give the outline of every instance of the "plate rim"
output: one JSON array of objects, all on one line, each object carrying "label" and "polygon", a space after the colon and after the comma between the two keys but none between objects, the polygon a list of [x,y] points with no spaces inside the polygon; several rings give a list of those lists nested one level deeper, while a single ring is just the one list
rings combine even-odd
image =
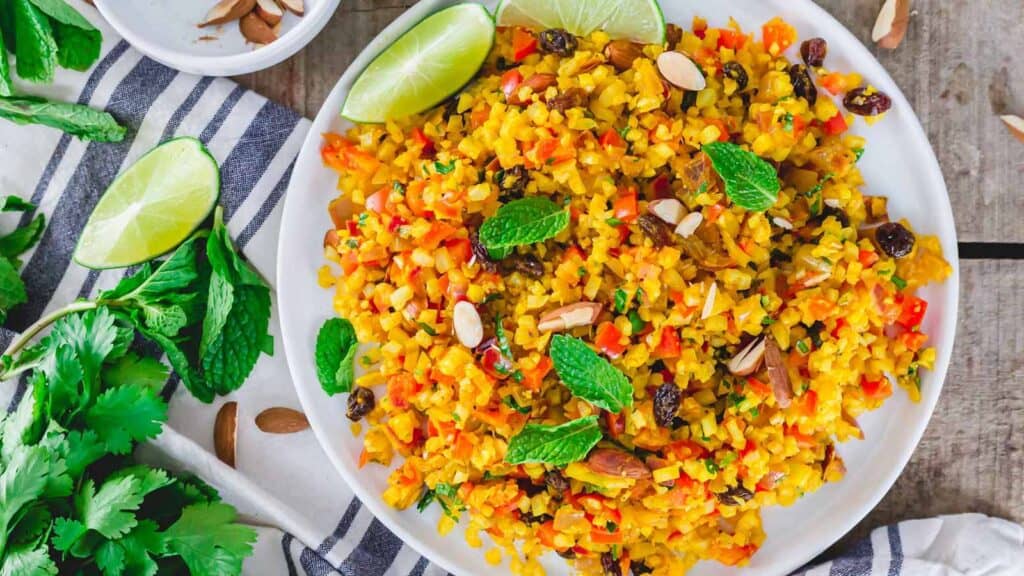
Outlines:
[{"label": "plate rim", "polygon": [[[847,56],[858,61],[858,71],[878,84],[885,84],[896,108],[909,112],[913,139],[923,144],[927,152],[925,169],[928,173],[928,185],[935,188],[935,194],[946,199],[939,208],[943,222],[949,222],[949,243],[940,235],[946,258],[952,268],[945,300],[941,303],[945,320],[934,337],[948,344],[939,349],[930,384],[936,392],[920,401],[925,414],[909,428],[908,438],[913,439],[894,461],[898,464],[891,467],[856,513],[850,513],[840,525],[823,528],[827,535],[822,544],[804,549],[811,551],[795,555],[778,573],[787,574],[799,568],[825,551],[874,510],[902,474],[931,421],[945,383],[954,345],[959,314],[960,274],[957,231],[948,188],[934,149],[916,113],[900,87],[860,39],[827,11],[810,0],[795,0],[794,10],[822,22],[820,26],[844,37],[844,43],[850,47]],[[311,363],[312,359],[296,358],[295,346],[290,346],[292,332],[285,305],[293,282],[284,258],[287,236],[281,233],[278,243],[277,275],[283,345],[292,381],[318,442],[337,472],[358,498],[384,526],[417,552],[450,573],[458,575],[466,574],[442,553],[423,541],[406,526],[392,521],[379,495],[369,491],[334,450],[328,434],[316,410],[309,410],[322,400],[319,384],[299,385],[303,377],[295,363]],[[383,50],[412,26],[434,12],[459,2],[455,0],[424,0],[410,7],[387,26],[361,51],[338,80],[315,117],[312,127],[304,142],[295,166],[299,168],[310,154],[319,158],[321,135],[316,128],[327,124],[339,114],[328,106],[334,101],[343,102],[345,86]],[[294,177],[288,186],[281,223],[283,228],[289,220],[289,213],[301,209]]]}]

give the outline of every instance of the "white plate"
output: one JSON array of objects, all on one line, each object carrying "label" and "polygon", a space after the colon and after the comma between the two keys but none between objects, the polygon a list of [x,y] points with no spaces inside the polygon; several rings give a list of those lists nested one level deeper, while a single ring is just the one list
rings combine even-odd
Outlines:
[{"label": "white plate", "polygon": [[[935,370],[923,376],[923,400],[916,405],[899,392],[881,409],[860,419],[868,440],[843,444],[839,449],[849,469],[846,479],[805,497],[790,508],[774,507],[763,510],[767,541],[746,569],[728,568],[716,563],[701,563],[690,573],[694,576],[783,575],[804,564],[839,539],[877,504],[895,481],[912,454],[936,405],[951,355],[957,316],[959,275],[954,221],[943,178],[926,136],[904,95],[866,48],[838,22],[809,0],[728,0],[696,3],[673,0],[662,2],[667,20],[687,27],[697,12],[719,27],[732,15],[749,31],[760,30],[760,25],[778,14],[797,27],[802,38],[823,36],[830,44],[828,63],[832,69],[861,72],[870,82],[893,97],[894,108],[885,120],[868,129],[859,121],[856,128],[870,139],[861,166],[867,182],[866,193],[889,196],[892,215],[909,217],[919,232],[938,235],[955,272],[946,283],[923,290],[930,305],[924,328],[939,351]],[[379,52],[426,15],[455,2],[451,0],[424,0],[400,17],[368,46],[335,86],[315,122],[294,170],[284,212],[279,250],[278,289],[284,343],[294,383],[316,435],[342,477],[377,518],[411,546],[451,573],[468,576],[479,574],[484,564],[482,549],[470,549],[458,529],[445,538],[437,534],[438,506],[421,515],[414,510],[399,512],[384,505],[379,496],[386,486],[387,471],[380,467],[355,468],[362,440],[352,436],[344,416],[345,396],[329,398],[320,390],[314,367],[314,341],[321,323],[333,315],[330,292],[317,287],[317,270],[323,265],[322,236],[331,223],[325,207],[336,194],[336,175],[320,163],[321,133],[344,131],[349,125],[337,114],[357,74]],[[551,553],[545,558],[549,576],[569,573],[563,560]]]},{"label": "white plate", "polygon": [[247,43],[240,32],[237,21],[215,26],[201,28],[197,26],[218,0],[95,0],[95,4],[103,16],[117,32],[136,48],[153,59],[183,72],[212,76],[230,76],[244,74],[271,67],[293,55],[310,42],[324,28],[341,0],[305,0],[305,14],[301,17],[286,11],[281,27],[280,37],[276,41],[261,47]]}]

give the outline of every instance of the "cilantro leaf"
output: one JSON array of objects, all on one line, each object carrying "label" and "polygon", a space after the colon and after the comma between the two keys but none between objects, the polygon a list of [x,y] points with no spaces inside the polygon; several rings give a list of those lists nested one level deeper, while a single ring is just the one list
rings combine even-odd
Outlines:
[{"label": "cilantro leaf", "polygon": [[47,83],[53,81],[57,60],[57,47],[49,21],[43,13],[28,0],[9,0],[12,6],[15,30],[16,62],[18,75],[26,81],[38,83]]},{"label": "cilantro leaf", "polygon": [[57,567],[49,556],[45,545],[28,545],[12,548],[6,552],[0,565],[0,576],[55,576],[59,573]]},{"label": "cilantro leaf", "polygon": [[510,202],[502,206],[493,217],[486,220],[481,226],[479,232],[479,239],[493,258],[502,259],[511,254],[514,247],[542,242],[556,236],[569,225],[570,217],[569,211],[546,198],[538,197],[529,197]]},{"label": "cilantro leaf", "polygon": [[726,142],[717,142],[703,146],[703,151],[711,158],[714,168],[724,181],[727,195],[733,203],[750,211],[762,212],[776,204],[781,187],[776,171],[771,164],[737,145]]},{"label": "cilantro leaf", "polygon": [[158,395],[169,377],[169,371],[166,365],[153,358],[137,356],[133,351],[103,369],[101,378],[105,386],[113,388],[129,385],[136,385],[152,391]]},{"label": "cilantro leaf", "polygon": [[80,476],[88,466],[107,454],[107,450],[94,430],[75,430],[68,432],[65,443],[66,451],[63,455],[68,473],[74,477]]},{"label": "cilantro leaf", "polygon": [[193,574],[240,574],[242,560],[252,552],[252,545],[256,539],[256,532],[250,528],[235,523],[236,511],[224,503],[190,505],[183,510],[180,518],[163,533],[168,552],[179,555]]},{"label": "cilantro leaf", "polygon": [[134,514],[142,503],[144,495],[141,490],[141,483],[139,479],[131,475],[106,481],[98,491],[92,479],[86,480],[79,492],[75,496],[75,506],[82,523],[87,529],[96,531],[107,539],[115,539],[125,534],[138,523]]},{"label": "cilantro leaf", "polygon": [[528,424],[515,436],[510,441],[505,460],[508,464],[543,463],[555,466],[564,466],[583,459],[602,437],[596,414],[555,426],[534,424]]},{"label": "cilantro leaf", "polygon": [[105,390],[97,399],[94,405],[89,408],[86,414],[86,422],[91,429],[95,431],[107,450],[115,454],[126,454],[130,452],[133,443],[156,437],[167,418],[167,405],[152,390],[139,386],[129,385]]},{"label": "cilantro leaf", "polygon": [[51,385],[59,384],[66,377],[73,381],[78,379],[64,374],[66,369],[77,363],[77,368],[68,374],[75,376],[80,372],[84,388],[82,396],[87,401],[94,397],[99,387],[99,375],[104,361],[113,350],[119,338],[120,329],[115,325],[115,317],[105,307],[63,317],[54,324],[49,340],[54,343],[59,353],[61,348],[67,348],[46,371]]},{"label": "cilantro leaf", "polygon": [[318,334],[315,355],[318,378],[324,391],[329,395],[350,392],[354,381],[354,360],[358,347],[358,343],[353,325],[348,320],[340,318],[333,318],[325,321]]},{"label": "cilantro leaf", "polygon": [[0,550],[4,549],[9,530],[21,511],[42,495],[45,489],[49,465],[49,455],[43,448],[22,446],[14,451],[4,470],[0,474]]},{"label": "cilantro leaf", "polygon": [[0,205],[0,212],[29,212],[35,210],[36,206],[17,196],[12,195],[8,195]]},{"label": "cilantro leaf", "polygon": [[624,374],[599,355],[580,339],[559,334],[551,339],[550,354],[556,371],[565,385],[575,396],[588,401],[600,408],[616,413],[633,404],[633,388]]},{"label": "cilantro leaf", "polygon": [[100,544],[95,553],[96,564],[104,576],[120,576],[124,570],[125,556],[124,549],[115,541],[108,540]]}]

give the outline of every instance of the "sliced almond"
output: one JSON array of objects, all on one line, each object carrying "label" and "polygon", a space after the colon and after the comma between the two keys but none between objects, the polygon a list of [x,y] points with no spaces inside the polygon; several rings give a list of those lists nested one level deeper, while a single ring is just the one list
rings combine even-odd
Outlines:
[{"label": "sliced almond", "polygon": [[277,26],[282,20],[284,13],[283,9],[277,4],[275,0],[257,0],[255,12],[262,20],[272,27]]},{"label": "sliced almond", "polygon": [[239,25],[242,35],[250,42],[255,44],[264,45],[269,44],[278,38],[270,25],[257,15],[254,11],[240,18]]},{"label": "sliced almond", "polygon": [[703,214],[700,212],[692,212],[681,219],[675,230],[676,234],[684,238],[689,238],[694,234],[703,222]]},{"label": "sliced almond", "polygon": [[286,9],[295,14],[299,16],[303,16],[305,11],[304,4],[304,0],[277,0],[280,5]]},{"label": "sliced almond", "polygon": [[773,217],[772,222],[777,226],[786,230],[793,230],[793,224],[788,220],[784,218],[780,217]]},{"label": "sliced almond", "polygon": [[255,6],[256,0],[221,0],[208,12],[203,22],[198,25],[202,27],[218,25],[235,20],[237,20],[252,12]]},{"label": "sliced almond", "polygon": [[665,51],[657,58],[657,66],[665,80],[679,88],[690,91],[700,91],[705,89],[707,85],[704,75],[695,63],[683,53],[671,51]]},{"label": "sliced almond", "polygon": [[786,408],[792,403],[793,392],[787,367],[784,362],[782,353],[774,337],[768,336],[765,340],[764,358],[769,378],[777,404],[782,408]]},{"label": "sliced almond", "polygon": [[471,349],[476,348],[483,341],[484,331],[482,321],[478,311],[474,305],[464,300],[457,303],[454,308],[453,317],[453,326],[455,334],[460,343]]},{"label": "sliced almond", "polygon": [[727,364],[727,368],[733,375],[740,376],[747,376],[754,373],[759,367],[765,355],[766,343],[764,337],[759,337],[751,342],[734,356]]},{"label": "sliced almond", "polygon": [[668,199],[660,199],[650,202],[648,206],[648,212],[665,222],[673,226],[678,224],[685,214],[685,209],[682,203],[673,197]]},{"label": "sliced almond", "polygon": [[293,409],[284,407],[274,407],[262,411],[255,419],[256,426],[262,431],[266,433],[279,434],[289,434],[299,432],[309,428],[309,423],[306,417],[303,413]]},{"label": "sliced almond", "polygon": [[880,12],[872,33],[872,40],[883,48],[894,49],[898,47],[905,37],[909,23],[910,15],[910,0],[886,0]]},{"label": "sliced almond", "polygon": [[588,302],[579,302],[550,311],[541,317],[538,324],[538,329],[543,332],[562,331],[593,324],[603,309],[603,304]]},{"label": "sliced almond", "polygon": [[214,427],[214,446],[216,455],[223,462],[234,469],[235,465],[237,434],[237,402],[231,401],[222,405],[217,414]]},{"label": "sliced almond", "polygon": [[1005,115],[1000,117],[1001,119],[1007,126],[1013,135],[1024,143],[1024,119],[1018,116],[1012,115]]},{"label": "sliced almond", "polygon": [[713,312],[716,299],[717,299],[717,286],[716,282],[712,281],[706,297],[701,316],[701,320],[705,320],[711,316]]}]

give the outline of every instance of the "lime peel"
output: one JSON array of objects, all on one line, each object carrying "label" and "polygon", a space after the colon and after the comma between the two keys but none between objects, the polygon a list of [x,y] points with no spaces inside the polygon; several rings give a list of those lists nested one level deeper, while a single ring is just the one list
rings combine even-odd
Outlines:
[{"label": "lime peel", "polygon": [[664,16],[657,0],[502,0],[496,11],[496,19],[499,26],[520,26],[536,29],[562,28],[578,36],[587,36],[597,30],[603,30],[613,39],[625,39],[646,44],[664,44],[666,27]]}]

